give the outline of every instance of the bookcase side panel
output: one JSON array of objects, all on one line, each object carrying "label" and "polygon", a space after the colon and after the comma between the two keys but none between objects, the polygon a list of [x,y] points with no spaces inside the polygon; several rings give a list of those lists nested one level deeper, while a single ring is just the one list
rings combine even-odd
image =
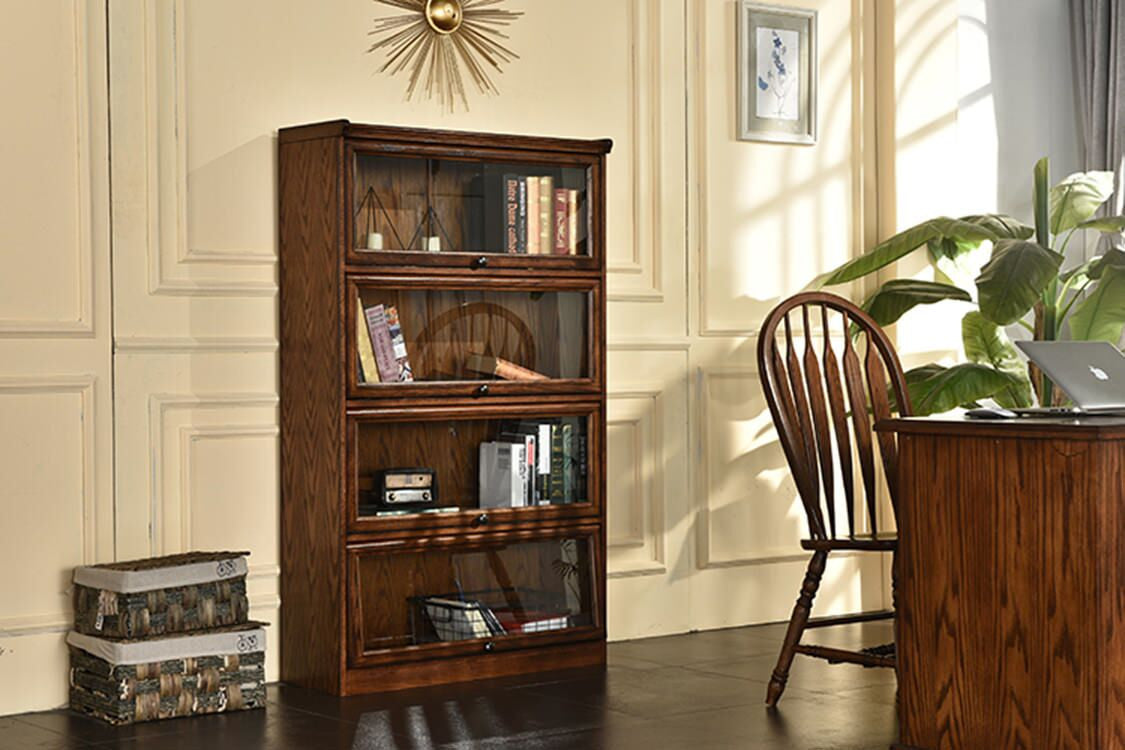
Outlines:
[{"label": "bookcase side panel", "polygon": [[281,676],[286,681],[336,693],[342,689],[342,615],[343,607],[342,500],[343,378],[342,374],[341,273],[339,238],[341,219],[341,138],[281,143],[279,148],[280,240],[280,375],[281,471],[282,475]]}]

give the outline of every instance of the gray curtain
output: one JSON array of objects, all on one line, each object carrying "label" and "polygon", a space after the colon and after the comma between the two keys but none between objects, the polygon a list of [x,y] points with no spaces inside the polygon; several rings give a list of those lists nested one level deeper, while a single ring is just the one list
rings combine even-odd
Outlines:
[{"label": "gray curtain", "polygon": [[1125,214],[1125,92],[1125,0],[1069,0],[1074,44],[1076,78],[1079,94],[1085,170],[1110,170],[1116,173],[1116,192],[1104,210],[1111,215]]}]

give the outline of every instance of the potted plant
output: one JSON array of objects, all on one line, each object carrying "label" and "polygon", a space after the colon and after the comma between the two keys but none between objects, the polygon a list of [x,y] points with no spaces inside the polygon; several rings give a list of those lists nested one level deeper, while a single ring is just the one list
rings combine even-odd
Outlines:
[{"label": "potted plant", "polygon": [[1038,340],[1104,340],[1117,344],[1125,327],[1125,249],[1119,243],[1103,254],[1063,271],[1065,249],[1076,234],[1090,229],[1111,235],[1125,231],[1125,216],[1094,217],[1113,192],[1112,172],[1075,173],[1048,190],[1048,163],[1045,157],[1034,168],[1034,228],[1005,215],[987,214],[955,218],[939,217],[911,227],[814,281],[816,287],[844,284],[875,272],[925,247],[937,280],[894,279],[886,282],[865,300],[863,307],[880,325],[890,325],[915,306],[956,299],[976,306],[961,319],[963,349],[969,361],[949,367],[931,363],[907,371],[906,378],[916,414],[936,413],[989,398],[1008,408],[1032,406],[1036,394],[1041,404],[1058,403],[1051,382],[1024,362],[1003,328],[1017,323]]}]

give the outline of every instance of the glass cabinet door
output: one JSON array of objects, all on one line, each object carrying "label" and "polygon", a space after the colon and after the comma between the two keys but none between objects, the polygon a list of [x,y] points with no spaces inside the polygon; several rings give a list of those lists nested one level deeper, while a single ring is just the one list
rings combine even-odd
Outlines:
[{"label": "glass cabinet door", "polygon": [[552,407],[538,406],[445,409],[416,407],[407,412],[355,413],[348,417],[350,526],[356,532],[428,527],[449,527],[469,531],[480,528],[596,515],[600,500],[600,485],[591,456],[601,455],[603,441],[600,406],[589,403],[571,403]]},{"label": "glass cabinet door", "polygon": [[524,163],[450,159],[356,151],[352,151],[350,262],[435,265],[504,266],[593,267],[590,261],[594,254],[588,191],[593,163]]},{"label": "glass cabinet door", "polygon": [[501,651],[543,643],[594,637],[604,629],[600,618],[596,530],[589,527],[544,534],[534,539],[511,537],[460,543],[451,538],[430,540],[424,548],[390,548],[376,544],[349,547],[350,570],[353,577],[351,609],[351,653],[353,664],[431,658],[436,652],[469,653]]},{"label": "glass cabinet door", "polygon": [[589,391],[596,390],[602,373],[591,343],[600,340],[601,321],[591,316],[597,290],[591,281],[574,280],[545,283],[491,280],[472,281],[385,279],[361,279],[352,285],[349,341],[352,345],[351,397],[364,398],[417,394],[427,389],[447,395],[473,395]]}]

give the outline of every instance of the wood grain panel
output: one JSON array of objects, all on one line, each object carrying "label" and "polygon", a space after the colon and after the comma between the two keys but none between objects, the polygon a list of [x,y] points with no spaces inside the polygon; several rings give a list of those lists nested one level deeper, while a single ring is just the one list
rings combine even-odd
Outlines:
[{"label": "wood grain panel", "polygon": [[922,420],[896,420],[880,425],[883,431],[909,421],[909,432],[900,432],[899,670],[903,746],[930,749],[999,747],[1003,748],[1125,748],[1125,651],[1122,647],[1125,612],[1121,590],[1125,561],[1122,551],[1125,439],[1088,440],[1090,429],[1115,430],[1107,420],[1095,426],[1055,423],[1053,437],[1043,438],[1044,426],[995,436],[996,426],[932,421],[929,435]]},{"label": "wood grain panel", "polygon": [[342,290],[340,257],[341,196],[338,175],[343,144],[330,139],[281,144],[280,175],[280,341],[281,447],[282,679],[333,692],[341,691],[343,614],[342,575],[344,562],[341,541],[342,453],[337,448],[344,438],[341,396],[344,386],[342,371]]}]

